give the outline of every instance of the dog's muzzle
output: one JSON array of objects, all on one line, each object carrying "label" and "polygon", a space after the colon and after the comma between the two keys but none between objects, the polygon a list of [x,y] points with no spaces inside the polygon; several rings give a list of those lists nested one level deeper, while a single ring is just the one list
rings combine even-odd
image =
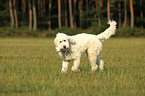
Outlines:
[{"label": "dog's muzzle", "polygon": [[65,51],[70,48],[65,45],[61,48],[61,51]]},{"label": "dog's muzzle", "polygon": [[66,46],[64,44],[63,49],[66,49]]},{"label": "dog's muzzle", "polygon": [[69,46],[68,49],[64,44],[63,49],[60,50],[63,51],[65,54],[66,57],[68,54],[68,50]]}]

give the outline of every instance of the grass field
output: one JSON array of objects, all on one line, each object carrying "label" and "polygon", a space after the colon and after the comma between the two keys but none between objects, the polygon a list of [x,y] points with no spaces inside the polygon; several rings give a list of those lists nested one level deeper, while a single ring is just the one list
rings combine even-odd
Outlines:
[{"label": "grass field", "polygon": [[103,43],[103,49],[100,54],[100,58],[104,59],[105,65],[105,70],[102,72],[98,70],[95,72],[90,72],[91,68],[88,60],[85,54],[82,56],[80,68],[81,72],[73,72],[70,70],[73,63],[72,61],[70,65],[67,74],[61,74],[61,65],[62,61],[56,52],[53,42],[53,39],[19,39],[15,39],[1,38],[0,41],[0,96],[59,96],[145,96],[145,38],[131,38],[127,39],[123,38],[112,38],[104,42]]}]

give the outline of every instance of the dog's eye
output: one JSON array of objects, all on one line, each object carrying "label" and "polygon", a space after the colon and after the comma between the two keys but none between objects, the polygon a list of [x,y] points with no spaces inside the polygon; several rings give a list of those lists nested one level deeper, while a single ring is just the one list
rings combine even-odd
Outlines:
[{"label": "dog's eye", "polygon": [[61,43],[62,43],[62,41],[58,42]]},{"label": "dog's eye", "polygon": [[66,42],[66,40],[63,41]]}]

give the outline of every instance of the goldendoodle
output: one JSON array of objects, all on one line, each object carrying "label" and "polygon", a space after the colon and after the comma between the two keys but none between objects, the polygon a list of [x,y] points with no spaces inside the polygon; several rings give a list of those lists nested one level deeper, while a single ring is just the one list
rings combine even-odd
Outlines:
[{"label": "goldendoodle", "polygon": [[99,64],[100,71],[104,69],[104,61],[99,58],[98,56],[100,52],[102,49],[102,45],[101,41],[105,39],[108,39],[111,35],[115,34],[116,26],[117,23],[114,21],[110,21],[107,23],[111,26],[102,33],[98,35],[85,34],[85,33],[80,34],[72,36],[69,36],[63,33],[59,33],[57,34],[55,39],[54,42],[56,46],[56,49],[58,52],[63,61],[62,65],[62,69],[61,72],[66,72],[68,69],[68,67],[70,60],[74,60],[74,64],[71,69],[73,71],[81,71],[79,70],[80,60],[81,56],[83,52],[87,52],[86,53],[89,59],[91,67],[92,72],[93,71],[97,70]]}]

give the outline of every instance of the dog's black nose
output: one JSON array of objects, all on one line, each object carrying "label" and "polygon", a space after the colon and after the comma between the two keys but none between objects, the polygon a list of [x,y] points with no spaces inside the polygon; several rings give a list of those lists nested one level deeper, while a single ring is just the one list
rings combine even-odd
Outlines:
[{"label": "dog's black nose", "polygon": [[63,48],[65,49],[66,47],[64,44]]}]

